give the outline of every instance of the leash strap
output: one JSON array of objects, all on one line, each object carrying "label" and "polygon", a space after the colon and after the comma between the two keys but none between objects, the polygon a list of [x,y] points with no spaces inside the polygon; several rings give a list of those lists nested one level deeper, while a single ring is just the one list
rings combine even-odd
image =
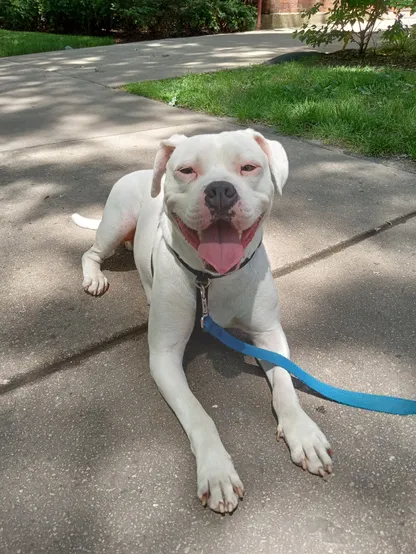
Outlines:
[{"label": "leash strap", "polygon": [[206,292],[209,284],[202,288],[197,285],[200,291],[203,310],[201,321],[202,327],[226,346],[238,352],[270,363],[285,369],[310,388],[330,400],[346,405],[367,410],[399,415],[416,415],[416,400],[380,395],[375,395],[347,390],[334,387],[316,379],[287,358],[277,353],[256,347],[239,340],[228,333],[213,321],[208,312]]}]

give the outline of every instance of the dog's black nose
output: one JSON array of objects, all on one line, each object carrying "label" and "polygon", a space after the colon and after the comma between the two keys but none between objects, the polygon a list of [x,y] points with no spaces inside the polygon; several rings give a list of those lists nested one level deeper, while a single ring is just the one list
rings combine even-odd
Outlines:
[{"label": "dog's black nose", "polygon": [[235,188],[231,183],[224,181],[213,181],[205,188],[205,200],[206,204],[210,210],[222,212],[228,211],[238,200],[238,194]]}]

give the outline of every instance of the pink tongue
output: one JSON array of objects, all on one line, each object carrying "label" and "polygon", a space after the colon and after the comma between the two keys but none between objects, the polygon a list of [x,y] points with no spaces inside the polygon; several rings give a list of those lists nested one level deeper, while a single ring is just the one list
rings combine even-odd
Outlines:
[{"label": "pink tongue", "polygon": [[227,273],[230,269],[240,262],[244,254],[244,249],[239,238],[238,233],[231,224],[223,221],[219,221],[203,231],[198,251],[199,256],[216,269],[218,273],[223,274]]}]

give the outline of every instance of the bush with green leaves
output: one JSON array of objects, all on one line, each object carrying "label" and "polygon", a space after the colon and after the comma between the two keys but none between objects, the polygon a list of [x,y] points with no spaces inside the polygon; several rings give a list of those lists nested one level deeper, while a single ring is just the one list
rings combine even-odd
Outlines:
[{"label": "bush with green leaves", "polygon": [[0,7],[0,26],[6,29],[28,31],[46,31],[62,33],[76,33],[93,34],[111,30],[113,21],[112,0],[1,0]]},{"label": "bush with green leaves", "polygon": [[33,31],[39,29],[41,25],[40,12],[37,0],[1,0],[0,5],[0,27],[13,30],[22,30]]},{"label": "bush with green leaves", "polygon": [[256,7],[241,0],[0,0],[0,27],[13,30],[38,31],[84,34],[98,34],[116,29],[161,37],[194,35],[198,34],[252,30],[256,20]]},{"label": "bush with green leaves", "polygon": [[[365,54],[376,27],[377,21],[384,15],[393,9],[399,14],[401,10],[410,8],[414,12],[416,8],[416,0],[372,0],[335,0],[333,6],[327,10],[328,17],[324,25],[310,24],[311,18],[321,10],[323,2],[319,1],[310,9],[302,12],[302,17],[306,19],[300,30],[296,31],[293,35],[307,44],[315,47],[324,44],[329,44],[335,41],[342,41],[344,50],[351,43],[356,43],[360,55]],[[359,30],[353,30],[353,26],[357,26]]]},{"label": "bush with green leaves", "polygon": [[228,32],[249,30],[255,27],[256,15],[256,8],[239,0],[114,0],[114,12],[118,15],[120,27],[124,29],[137,29],[158,36],[188,36],[194,34]]},{"label": "bush with green leaves", "polygon": [[403,22],[403,15],[399,12],[394,23],[394,24],[388,27],[382,34],[382,46],[381,50],[384,52],[391,52],[403,54],[405,55],[416,56],[416,25],[405,25]]}]

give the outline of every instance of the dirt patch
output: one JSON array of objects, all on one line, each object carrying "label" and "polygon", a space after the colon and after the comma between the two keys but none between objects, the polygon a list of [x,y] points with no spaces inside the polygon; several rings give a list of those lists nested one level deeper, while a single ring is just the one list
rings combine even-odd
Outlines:
[{"label": "dirt patch", "polygon": [[339,51],[326,54],[321,54],[317,53],[316,62],[323,65],[333,65],[356,66],[390,67],[395,69],[416,70],[416,56],[411,54],[394,52],[387,52],[371,49],[364,56],[360,56],[357,51],[353,50]]}]

